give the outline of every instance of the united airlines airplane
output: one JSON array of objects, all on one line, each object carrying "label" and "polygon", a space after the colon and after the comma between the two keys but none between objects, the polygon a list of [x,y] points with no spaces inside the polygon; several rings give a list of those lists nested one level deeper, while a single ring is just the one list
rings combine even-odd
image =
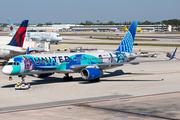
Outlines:
[{"label": "united airlines airplane", "polygon": [[[42,41],[55,42],[56,44],[60,41],[62,41],[62,36],[61,38],[60,34],[52,32],[45,32],[31,31],[32,32],[28,31],[26,32],[26,36],[32,38],[30,39],[34,39],[38,41]],[[10,30],[10,34],[8,35],[14,35],[16,31],[11,21],[9,20],[11,19],[7,19],[9,24]]]},{"label": "united airlines airplane", "polygon": [[84,52],[62,53],[40,54],[34,54],[30,55],[28,54],[14,57],[8,61],[8,63],[3,67],[2,72],[7,75],[16,75],[23,78],[27,75],[30,75],[35,74],[39,77],[46,77],[51,75],[55,73],[64,73],[65,75],[64,80],[71,80],[74,78],[71,76],[69,76],[69,73],[80,73],[83,79],[88,80],[95,80],[99,81],[99,79],[103,74],[103,70],[110,69],[115,67],[122,66],[125,64],[131,64],[135,65],[140,63],[143,62],[148,62],[167,61],[172,60],[176,52],[177,48],[175,50],[173,54],[170,59],[161,60],[143,61],[130,61],[140,56],[135,55],[137,54],[132,54],[133,42],[135,37],[137,24],[138,23],[137,21],[133,21],[126,34],[117,50],[113,51],[98,51]]}]

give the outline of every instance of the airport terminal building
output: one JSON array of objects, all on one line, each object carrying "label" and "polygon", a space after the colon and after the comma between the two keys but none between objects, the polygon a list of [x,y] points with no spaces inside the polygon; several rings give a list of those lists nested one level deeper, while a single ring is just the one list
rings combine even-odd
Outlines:
[{"label": "airport terminal building", "polygon": [[[124,30],[124,25],[83,25],[67,24],[54,24],[52,25],[45,25],[38,27],[40,26],[34,25],[29,25],[28,29],[30,30],[31,28],[31,30],[35,29],[40,31],[55,32],[72,32],[70,31],[75,32],[123,32]],[[168,26],[160,24],[158,25],[138,25],[137,28],[141,28],[142,30],[142,32],[158,32],[167,31],[171,32],[174,28],[173,26],[173,29],[171,25]],[[1,27],[0,29],[3,31],[9,31],[9,27]],[[129,26],[130,25],[126,25],[127,29]]]},{"label": "airport terminal building", "polygon": [[[105,25],[107,26],[103,25],[93,25],[87,26],[87,25],[85,26],[70,26],[70,30],[71,30],[75,32],[113,32],[124,31],[124,25]],[[142,29],[145,32],[151,32],[164,31],[168,31],[168,27],[167,27],[164,25],[138,25],[137,27]],[[128,24],[127,27],[129,27]]]},{"label": "airport terminal building", "polygon": [[[75,32],[120,32],[118,31],[123,32],[124,30],[124,25],[83,25],[67,24],[64,24],[60,25],[51,25],[39,27],[35,27],[37,28],[35,29],[48,31],[61,32],[66,32],[70,31]],[[166,25],[162,25],[161,24],[157,25],[138,25],[137,27],[142,29],[143,32],[151,32],[166,31],[170,31],[170,33],[172,28],[169,24],[168,28]],[[128,29],[129,26],[130,25],[126,25]]]}]

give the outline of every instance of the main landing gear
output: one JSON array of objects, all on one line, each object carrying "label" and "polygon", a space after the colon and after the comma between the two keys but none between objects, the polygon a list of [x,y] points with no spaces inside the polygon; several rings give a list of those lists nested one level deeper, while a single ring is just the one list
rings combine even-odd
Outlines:
[{"label": "main landing gear", "polygon": [[93,82],[99,82],[100,80],[100,78],[97,78],[89,81]]},{"label": "main landing gear", "polygon": [[69,73],[65,73],[65,76],[63,78],[64,81],[72,81],[73,79],[73,77],[68,75],[70,74]]},{"label": "main landing gear", "polygon": [[20,75],[19,77],[23,78],[22,79],[22,81],[17,83],[15,86],[15,90],[26,90],[30,88],[30,84],[27,83],[26,84],[24,79],[26,75]]}]

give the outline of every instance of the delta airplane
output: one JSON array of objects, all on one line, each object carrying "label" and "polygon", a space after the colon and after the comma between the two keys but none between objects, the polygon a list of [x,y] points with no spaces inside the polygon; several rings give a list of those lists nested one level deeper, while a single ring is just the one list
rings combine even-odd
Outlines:
[{"label": "delta airplane", "polygon": [[23,20],[20,26],[16,32],[14,36],[10,42],[9,44],[5,45],[4,44],[2,45],[1,43],[0,48],[0,58],[10,59],[8,58],[16,56],[18,55],[27,53],[26,52],[26,49],[24,48],[22,48],[24,41],[25,36],[28,23],[28,20],[24,20],[24,22]]},{"label": "delta airplane", "polygon": [[29,54],[17,56],[10,59],[4,67],[3,66],[2,72],[7,75],[16,75],[20,77],[22,77],[23,80],[26,75],[31,75],[36,74],[38,78],[39,77],[46,77],[51,75],[55,73],[64,73],[65,75],[63,79],[66,80],[71,80],[74,78],[71,76],[69,76],[69,73],[80,73],[83,79],[88,80],[99,81],[99,79],[103,74],[103,70],[110,69],[115,67],[122,66],[126,64],[130,64],[134,65],[138,64],[142,62],[147,62],[168,61],[172,59],[173,59],[176,52],[177,48],[175,50],[173,54],[170,59],[161,60],[141,61],[130,61],[134,59],[139,56],[135,54],[132,54],[133,42],[135,37],[137,24],[138,23],[137,21],[133,21],[122,41],[119,47],[114,51],[98,51],[84,52],[62,53],[40,54],[33,54],[29,55]]},{"label": "delta airplane", "polygon": [[[136,30],[137,32],[141,32],[143,30],[141,28],[137,28]],[[127,31],[128,29],[124,24],[124,30]]]},{"label": "delta airplane", "polygon": [[[26,36],[32,38],[30,39],[34,39],[38,41],[42,41],[55,42],[56,44],[63,39],[62,38],[60,35],[60,34],[52,32],[37,32],[39,31],[35,32],[28,32],[27,30]],[[7,19],[9,24],[10,30],[10,34],[8,35],[14,35],[14,34],[16,31],[11,21],[9,20],[11,19]]]}]

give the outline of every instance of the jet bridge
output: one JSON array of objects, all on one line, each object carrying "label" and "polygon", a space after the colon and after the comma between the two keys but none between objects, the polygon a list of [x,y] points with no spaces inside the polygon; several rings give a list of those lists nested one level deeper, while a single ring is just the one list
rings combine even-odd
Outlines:
[{"label": "jet bridge", "polygon": [[50,42],[38,41],[34,41],[31,39],[27,38],[26,37],[23,45],[23,48],[28,48],[28,46],[31,50],[32,51],[43,52],[41,51],[46,52],[50,51]]}]

